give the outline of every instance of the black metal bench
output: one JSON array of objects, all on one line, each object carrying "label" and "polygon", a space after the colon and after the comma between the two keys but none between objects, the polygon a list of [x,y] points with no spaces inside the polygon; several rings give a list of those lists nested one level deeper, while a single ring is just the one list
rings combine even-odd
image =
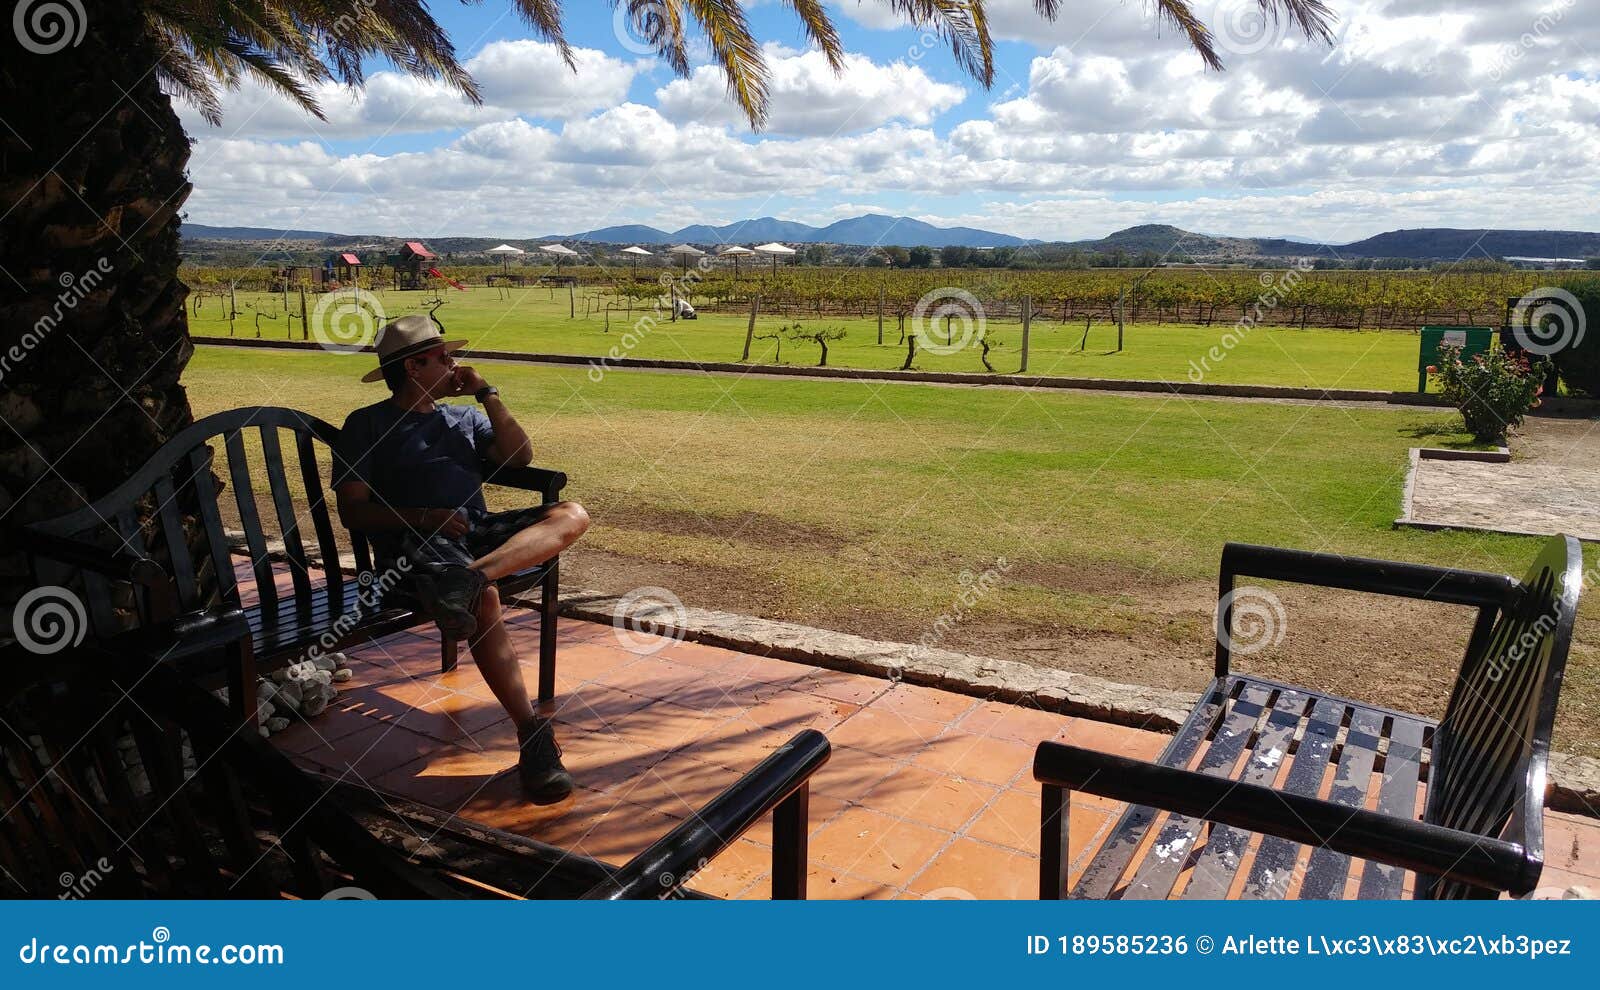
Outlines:
[{"label": "black metal bench", "polygon": [[[1578,541],[1562,535],[1549,540],[1525,578],[1237,544],[1227,545],[1222,557],[1215,680],[1155,764],[1045,741],[1036,752],[1033,776],[1043,784],[1041,898],[1223,898],[1342,897],[1352,881],[1360,899],[1403,897],[1406,871],[1414,871],[1417,898],[1478,898],[1532,893],[1543,869],[1543,819],[1548,749],[1583,576]],[[1473,607],[1478,615],[1442,721],[1230,672],[1231,604],[1236,578],[1249,576]],[[1068,811],[1073,790],[1129,803],[1069,892]]]},{"label": "black metal bench", "polygon": [[815,730],[802,730],[678,827],[620,867],[410,802],[361,782],[306,774],[184,672],[169,663],[131,657],[92,641],[42,664],[17,646],[0,651],[0,660],[19,675],[0,683],[0,717],[9,730],[0,734],[0,896],[94,898],[462,898],[701,898],[691,887],[695,874],[769,813],[773,824],[773,898],[805,898],[809,778],[830,756],[828,740]]},{"label": "black metal bench", "polygon": [[[54,519],[33,523],[17,532],[17,539],[30,553],[39,584],[68,586],[82,596],[94,636],[121,649],[180,663],[221,651],[229,656],[226,681],[236,711],[253,719],[255,674],[298,660],[308,649],[337,650],[431,621],[401,596],[380,594],[389,583],[375,572],[367,539],[332,523],[323,472],[338,430],[310,414],[279,407],[246,407],[200,419],[166,443],[138,473],[90,505]],[[498,581],[503,598],[541,588],[538,699],[547,702],[554,695],[559,558]],[[544,504],[558,500],[566,475],[540,468],[484,466],[487,483],[539,493]],[[234,544],[224,527],[223,508],[230,505],[242,533],[258,599],[246,605],[234,568]],[[212,469],[218,442],[226,453],[228,502],[221,502]],[[443,635],[441,665],[446,672],[456,665],[459,644]],[[278,588],[274,559],[288,567],[289,587]],[[277,538],[269,540],[262,520],[276,520]],[[285,445],[293,451],[294,469],[285,467]],[[263,471],[266,491],[256,490]]]}]

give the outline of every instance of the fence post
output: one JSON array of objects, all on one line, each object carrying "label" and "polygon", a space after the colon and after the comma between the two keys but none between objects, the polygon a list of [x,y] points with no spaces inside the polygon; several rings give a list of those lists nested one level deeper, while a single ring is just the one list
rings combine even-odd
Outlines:
[{"label": "fence post", "polygon": [[1031,296],[1025,296],[1022,301],[1021,308],[1021,362],[1019,373],[1027,372],[1032,311]]},{"label": "fence post", "polygon": [[758,314],[760,301],[759,293],[752,296],[750,313],[741,361],[749,360],[756,320]]},{"label": "fence post", "polygon": [[884,289],[880,284],[877,303],[877,343],[880,347],[883,344],[884,319],[883,321]]},{"label": "fence post", "polygon": [[302,340],[309,340],[309,334],[307,316],[307,312],[306,291],[304,286],[300,287],[300,306],[302,322]]},{"label": "fence post", "polygon": [[569,294],[569,319],[575,318],[575,289],[573,280],[568,282]]},{"label": "fence post", "polygon": [[1117,322],[1118,326],[1117,347],[1116,349],[1119,353],[1123,348],[1125,297],[1126,291],[1125,287],[1119,287],[1119,295],[1117,307]]}]

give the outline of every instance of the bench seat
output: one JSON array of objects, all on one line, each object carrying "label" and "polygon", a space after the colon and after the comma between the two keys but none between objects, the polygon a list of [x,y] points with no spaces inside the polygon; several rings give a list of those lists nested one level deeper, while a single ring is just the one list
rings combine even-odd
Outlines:
[{"label": "bench seat", "polygon": [[[1215,679],[1155,763],[1047,741],[1035,750],[1034,777],[1042,784],[1040,884],[1041,898],[1365,898],[1480,898],[1530,894],[1538,884],[1544,861],[1543,817],[1550,741],[1584,574],[1578,541],[1561,535],[1548,541],[1524,578],[1233,543],[1224,548],[1219,586]],[[1476,618],[1441,721],[1232,671],[1234,599],[1272,597],[1269,589],[1235,584],[1242,577],[1366,592],[1472,608]],[[1129,804],[1069,889],[1071,801],[1075,791]]]},{"label": "bench seat", "polygon": [[[1414,817],[1422,805],[1435,721],[1273,681],[1234,675],[1212,686],[1155,763],[1314,797],[1331,778],[1327,799],[1338,805]],[[1340,898],[1351,892],[1363,899],[1398,899],[1404,892],[1404,871],[1380,862],[1364,863],[1324,848],[1311,851],[1302,875],[1295,868],[1302,859],[1303,843],[1267,836],[1247,861],[1247,848],[1256,836],[1248,831],[1138,805],[1129,807],[1116,822],[1070,895],[1079,899],[1123,898],[1278,899],[1292,894],[1305,899]]]}]

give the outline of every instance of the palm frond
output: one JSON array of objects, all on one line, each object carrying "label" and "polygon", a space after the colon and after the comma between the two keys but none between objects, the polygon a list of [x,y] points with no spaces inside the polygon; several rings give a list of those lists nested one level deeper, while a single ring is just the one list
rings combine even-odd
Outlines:
[{"label": "palm frond", "polygon": [[[483,102],[475,83],[459,62],[449,36],[433,18],[424,0],[140,0],[148,28],[164,52],[156,70],[167,89],[195,105],[209,122],[220,122],[218,87],[235,88],[249,75],[315,115],[323,116],[314,96],[316,84],[332,81],[362,86],[367,59],[382,56],[409,74],[442,80],[474,103]],[[704,31],[713,57],[727,77],[729,95],[756,128],[764,122],[768,104],[769,72],[743,10],[746,0],[609,0],[623,11],[637,34],[680,77],[690,74],[686,25],[691,19]],[[957,65],[987,88],[994,82],[993,46],[983,0],[880,0],[918,29],[930,32],[948,43]],[[1265,16],[1286,20],[1312,42],[1331,43],[1333,14],[1324,0],[1256,0]],[[1181,31],[1209,69],[1223,67],[1211,32],[1194,12],[1191,0],[1150,0],[1161,23]],[[836,73],[842,68],[845,51],[822,0],[783,0]],[[564,33],[561,0],[510,0],[535,34],[557,47],[570,69],[577,65]],[[1064,0],[1032,0],[1036,12],[1047,21],[1057,18]]]},{"label": "palm frond", "polygon": [[576,62],[572,51],[564,36],[560,0],[513,0],[529,25],[544,39],[556,45],[569,69],[576,70]]},{"label": "palm frond", "polygon": [[740,0],[682,0],[705,32],[713,56],[722,67],[727,81],[729,96],[757,129],[764,123],[767,110],[769,75],[760,47],[750,32]]},{"label": "palm frond", "polygon": [[[1208,69],[1219,70],[1223,68],[1223,63],[1213,44],[1213,38],[1209,30],[1194,13],[1187,0],[1154,0],[1159,21],[1185,34],[1191,45]],[[1263,5],[1273,0],[1262,0]]]},{"label": "palm frond", "polygon": [[824,55],[830,67],[836,72],[842,69],[844,52],[837,32],[829,17],[821,0],[786,0],[787,4],[795,13],[807,35]]},{"label": "palm frond", "polygon": [[[1335,15],[1322,0],[1256,0],[1263,16],[1269,18],[1276,24],[1285,19],[1309,41],[1319,44],[1330,44],[1334,38],[1332,27]],[[1188,0],[1153,0],[1159,21],[1182,32],[1210,70],[1223,69],[1223,63],[1213,44],[1213,35],[1194,13]],[[1034,0],[1042,13],[1046,4],[1054,5],[1058,0]]]},{"label": "palm frond", "polygon": [[680,0],[613,0],[613,6],[621,4],[632,28],[640,40],[650,45],[677,75],[686,76],[690,73],[684,20]]},{"label": "palm frond", "polygon": [[982,0],[886,0],[892,10],[900,14],[915,27],[933,32],[947,42],[958,65],[987,88],[993,83],[993,57],[992,40],[987,29]]},{"label": "palm frond", "polygon": [[[158,71],[168,87],[214,123],[221,117],[216,84],[235,89],[244,76],[252,76],[320,119],[322,113],[312,94],[315,84],[331,80],[358,87],[364,81],[363,64],[370,58],[382,55],[410,74],[443,80],[473,102],[482,102],[474,81],[459,63],[448,35],[418,0],[366,0],[344,3],[320,0],[144,0],[146,26],[160,42],[164,52]],[[554,0],[522,0],[523,8],[547,6]]]}]

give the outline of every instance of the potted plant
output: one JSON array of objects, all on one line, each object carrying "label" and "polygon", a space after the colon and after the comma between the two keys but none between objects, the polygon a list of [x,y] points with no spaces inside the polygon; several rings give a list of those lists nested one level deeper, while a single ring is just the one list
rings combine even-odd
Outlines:
[{"label": "potted plant", "polygon": [[1519,426],[1528,411],[1538,406],[1547,370],[1545,359],[1528,360],[1524,355],[1511,355],[1499,347],[1463,362],[1459,346],[1445,345],[1440,348],[1441,364],[1426,369],[1440,384],[1443,397],[1461,412],[1467,429],[1477,442],[1504,445],[1509,431]]}]

